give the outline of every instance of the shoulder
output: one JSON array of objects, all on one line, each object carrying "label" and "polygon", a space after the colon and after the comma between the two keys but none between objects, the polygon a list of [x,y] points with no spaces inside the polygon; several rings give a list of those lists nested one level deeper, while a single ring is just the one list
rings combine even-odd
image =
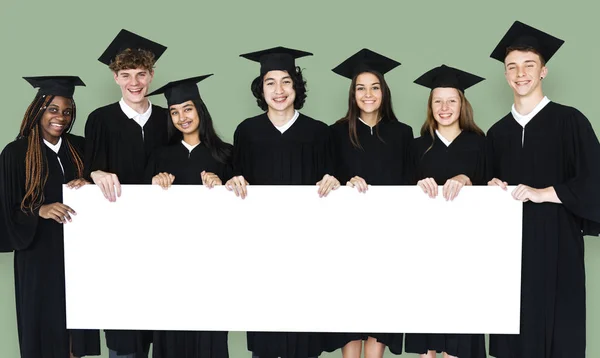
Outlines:
[{"label": "shoulder", "polygon": [[236,130],[241,131],[251,129],[255,127],[266,119],[267,117],[266,113],[263,113],[258,115],[251,117],[245,119],[238,125]]},{"label": "shoulder", "polygon": [[384,122],[385,126],[396,132],[408,135],[409,133],[412,138],[413,134],[413,131],[411,126],[397,120],[392,119]]},{"label": "shoulder", "polygon": [[508,125],[509,125],[511,120],[513,120],[512,115],[510,112],[509,113],[505,115],[505,116],[495,123],[490,127],[487,133],[487,136],[492,136],[499,131],[500,131]]},{"label": "shoulder", "polygon": [[27,138],[22,138],[13,141],[7,144],[2,151],[1,155],[3,158],[14,157],[23,157],[27,151],[28,146],[28,142]]},{"label": "shoulder", "polygon": [[91,112],[89,116],[92,117],[100,117],[111,116],[120,111],[121,111],[121,109],[118,102],[116,102],[98,108]]},{"label": "shoulder", "polygon": [[80,148],[84,148],[85,142],[85,138],[81,136],[72,134],[71,133],[67,133],[66,136],[67,139],[74,145]]}]

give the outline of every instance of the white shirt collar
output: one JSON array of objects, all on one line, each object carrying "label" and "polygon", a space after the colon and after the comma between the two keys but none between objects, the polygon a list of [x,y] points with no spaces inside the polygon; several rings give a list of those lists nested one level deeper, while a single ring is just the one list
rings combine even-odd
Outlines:
[{"label": "white shirt collar", "polygon": [[129,106],[124,100],[122,97],[119,103],[120,107],[124,114],[130,119],[146,121],[148,120],[152,113],[152,104],[149,99],[149,105],[147,111],[141,114],[136,111]]},{"label": "white shirt collar", "polygon": [[184,146],[185,147],[187,148],[189,152],[193,151],[193,149],[197,147],[200,143],[194,144],[196,145],[191,145],[186,142],[183,139],[181,142]]},{"label": "white shirt collar", "polygon": [[57,154],[58,154],[59,151],[62,143],[62,137],[59,137],[59,140],[56,145],[53,144],[44,139],[43,140],[44,144]]},{"label": "white shirt collar", "polygon": [[544,97],[528,115],[522,115],[516,111],[514,103],[512,106],[511,112],[515,120],[524,128],[534,116],[538,114],[550,101],[545,95]]},{"label": "white shirt collar", "polygon": [[275,126],[275,128],[279,130],[282,134],[292,126],[299,116],[299,112],[296,110],[295,109],[294,115],[287,123],[281,126]]},{"label": "white shirt collar", "polygon": [[442,136],[440,132],[436,129],[435,132],[439,139],[444,143],[446,147],[451,146],[449,145],[453,142],[446,139],[446,138]]}]

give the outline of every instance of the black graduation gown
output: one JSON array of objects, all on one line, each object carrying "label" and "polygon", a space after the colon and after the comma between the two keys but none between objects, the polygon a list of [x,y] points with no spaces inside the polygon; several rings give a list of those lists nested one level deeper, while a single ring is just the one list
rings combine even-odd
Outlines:
[{"label": "black graduation gown", "polygon": [[[415,173],[414,185],[419,180],[430,177],[434,179],[438,185],[444,185],[447,180],[459,174],[463,174],[469,177],[473,185],[481,185],[486,184],[485,161],[486,156],[485,145],[485,137],[472,132],[463,131],[447,147],[437,135],[432,139],[429,134],[415,139],[412,152],[414,157]],[[461,334],[406,334],[405,343],[405,351],[409,353],[425,354],[429,350],[434,350],[439,353],[444,352],[460,358],[486,358],[484,334],[473,335]]]},{"label": "black graduation gown", "polygon": [[[145,168],[149,157],[156,148],[168,144],[168,112],[163,108],[152,104],[152,114],[143,128],[143,137],[141,127],[133,120],[128,118],[123,112],[118,102],[97,109],[90,114],[87,120],[85,128],[86,143],[84,165],[85,165],[84,176],[91,181],[90,173],[96,170],[100,170],[116,174],[121,184],[140,184],[144,183]],[[106,342],[109,349],[114,350],[121,354],[127,354],[144,351],[148,351],[153,333],[146,331],[105,330]],[[120,292],[114,294],[127,294]]]},{"label": "black graduation gown", "polygon": [[[100,339],[97,331],[77,330],[69,332],[66,327],[65,283],[63,225],[54,221],[39,218],[37,209],[32,213],[23,213],[20,208],[21,201],[25,193],[25,159],[28,146],[28,139],[19,139],[7,145],[0,156],[0,188],[5,227],[3,233],[14,251],[15,293],[19,342],[22,358],[42,358],[69,357],[70,335],[72,342],[72,351],[77,356],[100,355]],[[70,141],[82,156],[84,142],[82,137],[65,134],[58,155],[41,142],[43,154],[47,164],[44,170],[49,173],[44,190],[44,205],[62,201],[62,185],[76,178],[75,164],[71,161],[66,140]],[[59,163],[58,157],[64,168],[64,175]]]},{"label": "black graduation gown", "polygon": [[[162,172],[166,172],[175,175],[174,185],[203,185],[200,174],[203,170],[216,174],[224,183],[231,175],[230,159],[227,163],[221,163],[213,158],[208,148],[202,144],[197,145],[191,152],[180,142],[157,149],[148,162],[146,173],[147,182],[150,183],[153,176]],[[228,332],[214,331],[155,331],[153,338],[153,358],[228,358]]]},{"label": "black graduation gown", "polygon": [[562,204],[545,203],[539,204],[529,202],[523,203],[523,232],[521,294],[521,314],[520,335],[490,335],[490,355],[501,358],[584,358],[586,343],[586,309],[583,229],[600,224],[600,167],[597,162],[600,157],[600,145],[591,125],[585,116],[574,108],[550,102],[525,126],[523,143],[523,130],[510,113],[490,128],[488,132],[488,148],[489,178],[496,177],[513,185],[524,184],[538,189],[553,186]]},{"label": "black graduation gown", "polygon": [[[234,135],[234,175],[242,175],[252,185],[315,185],[326,174],[332,174],[332,161],[328,126],[321,122],[300,114],[295,123],[282,134],[270,121],[266,113],[244,120],[237,128]],[[263,358],[281,357],[286,358],[304,358],[318,356],[321,351],[321,335],[316,333],[278,332],[247,332],[247,340],[248,350]]]},{"label": "black graduation gown", "polygon": [[210,151],[205,145],[201,143],[190,152],[181,142],[164,147],[158,148],[149,159],[146,170],[146,182],[151,183],[152,177],[157,174],[163,172],[173,174],[175,177],[173,184],[178,185],[186,184],[195,185],[202,185],[200,173],[204,171],[216,174],[224,184],[232,175],[231,159],[226,163],[219,162],[213,158]]},{"label": "black graduation gown", "polygon": [[163,108],[152,104],[152,114],[143,128],[143,137],[141,127],[133,120],[128,118],[123,112],[118,102],[97,109],[89,115],[85,128],[86,143],[85,154],[85,174],[88,178],[92,171],[99,170],[117,174],[121,184],[140,184],[144,182],[145,169],[148,159],[154,150],[168,143],[168,112]]},{"label": "black graduation gown", "polygon": [[[348,121],[338,122],[331,126],[331,132],[335,167],[334,174],[343,185],[354,176],[360,176],[370,185],[405,185],[412,178],[410,149],[413,139],[413,133],[411,127],[399,121],[382,119],[372,128],[359,120],[357,124],[358,139],[362,149],[355,148],[350,141]],[[370,336],[389,347],[390,351],[395,354],[402,354],[403,334],[369,333],[329,333],[325,335],[323,347],[325,351],[332,352],[355,340],[365,340]]]},{"label": "black graduation gown", "polygon": [[328,126],[323,123],[301,114],[292,126],[282,134],[270,121],[266,113],[244,120],[237,128],[234,135],[234,152],[233,159],[234,175],[242,175],[250,184],[259,185],[313,185],[322,179],[324,174],[331,174],[333,170]]}]

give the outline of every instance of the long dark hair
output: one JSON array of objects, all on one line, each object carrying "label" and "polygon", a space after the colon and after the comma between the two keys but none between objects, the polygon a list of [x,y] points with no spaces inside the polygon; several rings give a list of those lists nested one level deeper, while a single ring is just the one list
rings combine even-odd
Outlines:
[{"label": "long dark hair", "polygon": [[[371,73],[377,77],[381,87],[382,93],[382,99],[380,107],[378,111],[378,116],[383,121],[398,121],[393,111],[391,91],[385,80],[383,75],[376,71],[364,71],[354,76],[350,85],[348,101],[348,109],[346,114],[344,117],[337,121],[337,123],[344,122],[348,122],[350,140],[353,146],[356,148],[362,149],[358,136],[357,128],[358,126],[358,118],[360,114],[360,109],[357,104],[355,95],[357,78],[361,73]],[[379,135],[378,128],[376,125],[376,134],[379,139],[383,141]]]},{"label": "long dark hair", "polygon": [[[202,99],[196,99],[191,101],[194,105],[199,118],[199,135],[201,143],[209,149],[213,158],[219,162],[225,164],[229,162],[232,154],[232,150],[231,146],[227,144],[219,137],[214,128],[212,118],[205,104]],[[178,143],[183,139],[183,134],[174,127],[169,110],[169,126],[170,140],[171,144]]]},{"label": "long dark hair", "polygon": [[[40,95],[39,92],[28,107],[22,121],[17,139],[27,139],[28,143],[25,161],[25,193],[20,206],[23,212],[32,212],[43,204],[44,200],[43,192],[48,177],[47,160],[43,146],[43,138],[40,128],[40,121],[44,113],[55,97],[52,95]],[[76,168],[78,178],[83,177],[83,162],[80,156],[68,139],[66,135],[70,131],[74,124],[76,117],[76,108],[74,99],[70,99],[72,104],[73,110],[69,127],[64,130],[61,136],[68,149],[72,161]]]}]

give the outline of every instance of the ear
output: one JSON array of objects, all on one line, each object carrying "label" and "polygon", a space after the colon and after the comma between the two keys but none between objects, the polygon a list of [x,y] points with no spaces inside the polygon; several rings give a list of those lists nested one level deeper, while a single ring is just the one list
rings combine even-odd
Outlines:
[{"label": "ear", "polygon": [[113,74],[115,82],[119,83],[117,81],[118,76],[118,72],[117,71],[113,71]]},{"label": "ear", "polygon": [[542,80],[547,76],[548,72],[548,68],[545,66],[543,66],[540,76]]}]

